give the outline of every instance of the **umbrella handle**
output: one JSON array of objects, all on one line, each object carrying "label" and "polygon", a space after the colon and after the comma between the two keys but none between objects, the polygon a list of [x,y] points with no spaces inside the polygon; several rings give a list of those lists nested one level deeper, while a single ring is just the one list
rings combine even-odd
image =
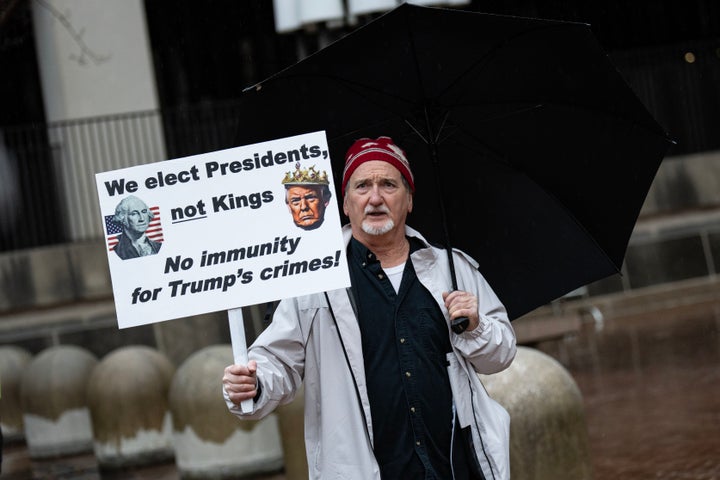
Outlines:
[{"label": "umbrella handle", "polygon": [[[451,328],[454,333],[459,334],[463,333],[467,329],[469,325],[469,317],[459,317],[451,320]],[[457,281],[452,254],[452,249],[448,246],[446,250],[448,257],[449,264],[451,275],[452,287],[453,291],[458,289]]]},{"label": "umbrella handle", "polygon": [[463,333],[467,329],[469,325],[469,317],[459,317],[451,320],[451,328],[454,333],[459,334]]}]

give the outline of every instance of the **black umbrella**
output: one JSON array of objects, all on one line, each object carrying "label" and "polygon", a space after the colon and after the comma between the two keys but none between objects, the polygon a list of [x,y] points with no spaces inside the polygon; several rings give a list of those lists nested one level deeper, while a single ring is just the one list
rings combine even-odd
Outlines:
[{"label": "black umbrella", "polygon": [[661,160],[672,142],[622,79],[596,41],[587,24],[504,16],[404,4],[303,60],[244,91],[237,143],[245,144],[325,129],[331,150],[335,180],[340,180],[345,151],[356,138],[388,135],[406,151],[416,178],[415,210],[407,222],[433,241],[459,248],[472,255],[513,319],[588,283],[619,272],[631,232]]}]

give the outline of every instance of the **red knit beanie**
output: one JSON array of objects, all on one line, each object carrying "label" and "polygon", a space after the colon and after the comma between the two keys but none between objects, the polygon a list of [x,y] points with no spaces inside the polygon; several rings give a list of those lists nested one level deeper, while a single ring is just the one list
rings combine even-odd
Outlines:
[{"label": "red knit beanie", "polygon": [[414,178],[404,151],[394,144],[390,137],[382,136],[376,139],[364,138],[356,140],[346,153],[345,164],[342,181],[342,194],[344,195],[347,183],[352,174],[362,163],[375,160],[388,162],[399,170],[408,183],[412,192],[414,192]]}]

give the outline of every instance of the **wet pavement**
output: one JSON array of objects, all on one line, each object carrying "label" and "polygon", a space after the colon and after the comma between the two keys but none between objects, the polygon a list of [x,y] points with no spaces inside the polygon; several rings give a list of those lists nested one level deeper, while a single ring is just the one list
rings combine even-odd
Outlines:
[{"label": "wet pavement", "polygon": [[[579,331],[563,338],[539,343],[536,347],[560,361],[571,373],[584,397],[594,478],[598,480],[613,479],[631,480],[664,479],[720,480],[720,292],[716,300],[695,305],[636,315],[604,319],[603,324],[587,324]],[[44,461],[31,461],[22,445],[5,445],[1,480],[177,480],[179,475],[174,465],[170,464],[112,473],[100,473],[92,455]],[[285,480],[282,472],[270,475],[254,476],[253,480]]]},{"label": "wet pavement", "polygon": [[564,364],[570,371],[583,394],[595,479],[677,479],[720,480],[720,302],[706,304],[630,317],[607,320],[601,331],[584,332],[561,343],[541,347]]}]

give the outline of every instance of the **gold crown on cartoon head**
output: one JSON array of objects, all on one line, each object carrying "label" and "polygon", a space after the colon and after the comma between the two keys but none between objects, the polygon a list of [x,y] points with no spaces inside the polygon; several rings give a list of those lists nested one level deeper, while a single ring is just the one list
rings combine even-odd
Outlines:
[{"label": "gold crown on cartoon head", "polygon": [[329,185],[329,180],[326,171],[318,172],[314,165],[306,169],[302,169],[299,162],[297,163],[294,172],[287,172],[281,183],[285,185]]}]

